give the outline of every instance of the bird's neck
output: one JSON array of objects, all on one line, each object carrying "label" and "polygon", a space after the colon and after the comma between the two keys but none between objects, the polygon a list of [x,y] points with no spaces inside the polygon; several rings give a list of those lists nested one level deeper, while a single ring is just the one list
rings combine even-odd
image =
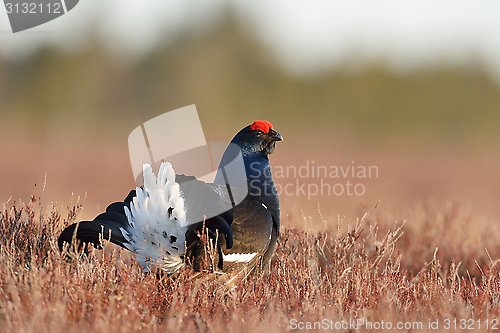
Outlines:
[{"label": "bird's neck", "polygon": [[263,156],[259,154],[260,155],[254,156],[250,156],[244,157],[245,166],[247,175],[247,179],[248,189],[250,195],[266,196],[274,194],[276,190],[271,170],[271,167],[268,158]]},{"label": "bird's neck", "polygon": [[[232,188],[239,188],[243,189],[246,185],[249,194],[259,196],[266,196],[275,194],[276,190],[268,157],[261,153],[240,149],[234,150],[228,148],[222,157],[214,183],[221,185],[225,185],[228,180],[230,180]],[[241,174],[237,166],[235,170],[234,166],[226,167],[233,160],[236,152],[242,153],[244,168],[244,174]],[[241,176],[245,177],[246,173],[246,179],[241,179]]]},{"label": "bird's neck", "polygon": [[265,158],[260,155],[248,156],[244,156],[243,160],[244,160],[245,167],[248,181],[256,179],[262,179],[272,178],[271,169],[270,164],[268,158]]}]

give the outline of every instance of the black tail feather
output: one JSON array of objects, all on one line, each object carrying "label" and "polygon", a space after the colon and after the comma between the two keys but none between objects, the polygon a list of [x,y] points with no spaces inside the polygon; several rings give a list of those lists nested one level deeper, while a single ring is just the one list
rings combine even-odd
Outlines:
[{"label": "black tail feather", "polygon": [[[119,228],[128,226],[128,221],[124,211],[124,206],[128,206],[133,197],[136,195],[136,191],[132,190],[123,202],[116,202],[111,204],[107,207],[106,212],[99,215],[92,221],[84,221],[73,224],[69,226],[63,231],[59,237],[58,242],[59,249],[62,251],[66,242],[73,247],[73,241],[76,237],[77,246],[81,246],[85,243],[90,243],[99,250],[101,247],[101,239],[107,240],[122,247],[127,241]],[[77,231],[75,236],[75,228]]]},{"label": "black tail feather", "polygon": [[[85,243],[92,243],[95,248],[100,249],[102,240],[107,240],[122,247],[126,247],[124,245],[127,241],[119,229],[116,222],[103,220],[84,221],[70,225],[61,233],[58,239],[58,245],[61,252],[64,248],[64,243],[69,243],[70,247],[74,245],[72,240],[76,239],[77,243],[77,246],[81,246]],[[76,235],[74,234],[76,229]]]}]

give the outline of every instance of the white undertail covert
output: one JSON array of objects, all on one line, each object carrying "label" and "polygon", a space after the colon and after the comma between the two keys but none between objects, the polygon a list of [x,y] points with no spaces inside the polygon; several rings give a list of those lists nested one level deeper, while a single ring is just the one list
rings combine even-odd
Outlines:
[{"label": "white undertail covert", "polygon": [[175,172],[170,162],[163,162],[156,178],[150,164],[143,164],[143,170],[144,186],[136,188],[136,195],[130,203],[130,207],[124,207],[129,224],[126,228],[119,228],[129,244],[125,243],[125,247],[137,255],[135,259],[147,270],[157,265],[171,275],[185,264],[185,235],[188,223],[183,194],[179,185],[175,180]]}]

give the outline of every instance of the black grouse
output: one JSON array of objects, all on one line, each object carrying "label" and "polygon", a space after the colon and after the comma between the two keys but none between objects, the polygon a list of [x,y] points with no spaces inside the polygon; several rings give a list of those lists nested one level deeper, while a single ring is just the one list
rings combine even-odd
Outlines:
[{"label": "black grouse", "polygon": [[[135,259],[147,270],[157,266],[171,275],[188,262],[192,263],[196,270],[200,269],[207,247],[199,237],[205,231],[217,251],[217,266],[225,272],[239,272],[244,267],[246,274],[255,270],[260,274],[267,269],[275,249],[280,227],[280,205],[269,162],[268,155],[274,151],[276,142],[284,139],[274,129],[270,122],[258,120],[237,133],[223,154],[214,183],[206,183],[192,176],[176,175],[170,162],[162,163],[156,178],[150,165],[145,164],[143,170],[144,185],[131,191],[123,202],[116,202],[109,205],[106,210],[92,221],[82,221],[68,226],[60,235],[57,243],[62,252],[67,244],[81,246],[89,242],[99,249],[104,238],[136,254]],[[244,167],[243,180],[238,183],[235,168],[231,166],[238,155],[243,161]]]}]

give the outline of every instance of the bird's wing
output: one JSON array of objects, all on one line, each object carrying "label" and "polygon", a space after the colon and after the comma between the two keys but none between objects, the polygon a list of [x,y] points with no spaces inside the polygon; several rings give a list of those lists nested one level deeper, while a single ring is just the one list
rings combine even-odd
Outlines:
[{"label": "bird's wing", "polygon": [[233,209],[233,224],[231,225],[233,233],[234,243],[233,248],[225,254],[236,253],[255,253],[267,248],[271,236],[271,232],[273,225],[273,219],[272,214],[259,198],[252,198],[250,196]]},{"label": "bird's wing", "polygon": [[271,196],[262,196],[261,198],[263,206],[269,211],[272,217],[272,226],[271,237],[268,246],[264,255],[262,259],[261,273],[268,268],[275,250],[280,231],[280,206],[279,199],[277,195]]},{"label": "bird's wing", "polygon": [[276,195],[270,195],[268,196],[261,196],[259,197],[262,202],[272,215],[274,227],[277,231],[277,235],[279,236],[280,224],[280,206],[279,197]]},{"label": "bird's wing", "polygon": [[[192,176],[180,175],[176,175],[176,180],[180,185],[183,195],[185,204],[187,208],[187,218],[190,226],[197,226],[204,223],[215,232],[216,228],[221,234],[230,236],[231,232],[230,226],[232,222],[233,218],[231,210],[232,206],[224,201],[222,192],[218,191],[218,186],[199,180]],[[232,237],[228,237],[229,246],[231,248]]]},{"label": "bird's wing", "polygon": [[233,217],[231,209],[231,205],[224,201],[222,192],[218,190],[218,186],[210,183],[206,183],[191,176],[177,175],[176,180],[180,185],[183,193],[187,210],[187,216],[190,223],[186,235],[187,250],[186,255],[192,262],[196,270],[200,269],[208,250],[207,246],[199,236],[205,232],[216,248],[218,253],[218,258],[217,262],[219,269],[223,269],[223,249],[230,249],[233,245],[233,237],[231,227]]},{"label": "bird's wing", "polygon": [[234,239],[233,244],[233,248],[229,249],[224,252],[224,267],[223,271],[234,277],[244,277],[257,268],[261,272],[262,261],[272,241],[273,218],[271,213],[259,198],[249,197],[233,209],[233,223],[231,224]]}]

